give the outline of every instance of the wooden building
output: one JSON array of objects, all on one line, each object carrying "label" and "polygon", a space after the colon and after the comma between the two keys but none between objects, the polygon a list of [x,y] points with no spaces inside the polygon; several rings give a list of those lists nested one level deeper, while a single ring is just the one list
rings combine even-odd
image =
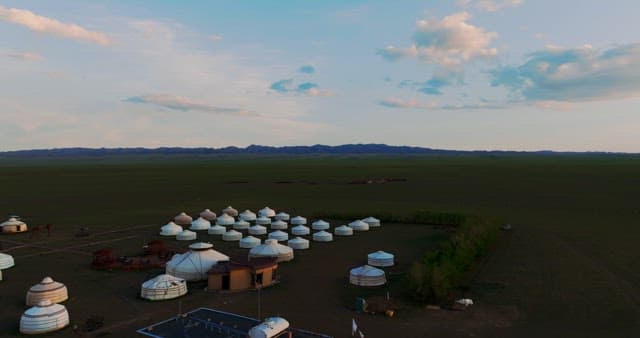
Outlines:
[{"label": "wooden building", "polygon": [[270,286],[277,281],[277,259],[270,257],[251,258],[251,260],[242,257],[238,257],[225,262],[219,262],[208,271],[208,285],[207,290],[219,290],[238,291]]}]

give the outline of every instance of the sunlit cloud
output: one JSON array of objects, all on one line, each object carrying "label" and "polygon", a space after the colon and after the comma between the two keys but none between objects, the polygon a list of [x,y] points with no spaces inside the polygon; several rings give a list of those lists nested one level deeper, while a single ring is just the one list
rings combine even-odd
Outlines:
[{"label": "sunlit cloud", "polygon": [[255,117],[259,115],[242,109],[234,108],[221,107],[187,98],[179,96],[166,94],[151,94],[149,95],[134,96],[123,100],[126,102],[140,104],[151,104],[172,110],[185,111],[193,111],[207,113]]},{"label": "sunlit cloud", "polygon": [[4,53],[0,53],[0,55],[10,58],[11,58],[23,61],[39,61],[44,60],[43,56],[39,54],[31,52],[6,52]]}]

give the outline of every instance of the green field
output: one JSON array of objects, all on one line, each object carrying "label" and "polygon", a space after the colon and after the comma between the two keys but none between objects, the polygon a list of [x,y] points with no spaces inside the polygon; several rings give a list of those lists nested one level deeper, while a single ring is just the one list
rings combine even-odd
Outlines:
[{"label": "green field", "polygon": [[[640,337],[640,158],[631,156],[433,156],[381,157],[373,156],[313,157],[214,157],[210,158],[168,157],[56,160],[0,160],[0,214],[18,214],[33,224],[54,223],[56,232],[71,233],[84,224],[95,231],[149,224],[161,225],[180,210],[193,213],[208,207],[218,210],[228,205],[256,210],[266,205],[311,217],[315,214],[330,212],[387,212],[404,215],[419,209],[467,212],[501,219],[514,225],[512,231],[504,234],[489,257],[475,271],[467,292],[478,305],[472,314],[477,321],[483,320],[482,305],[506,312],[508,320],[488,318],[490,325],[457,327],[466,317],[447,318],[443,324],[439,314],[418,311],[414,316],[424,316],[424,329],[418,324],[406,331],[423,332],[435,325],[440,332],[450,332],[453,337],[467,335],[517,337],[590,337]],[[367,184],[348,184],[352,181],[398,177],[407,181]],[[12,298],[0,282],[0,300]],[[3,315],[2,319],[19,318],[19,313]],[[385,325],[393,326],[395,322],[385,318]],[[430,317],[441,324],[428,324]],[[0,241],[18,237],[2,236]],[[47,269],[33,265],[30,270]]]}]

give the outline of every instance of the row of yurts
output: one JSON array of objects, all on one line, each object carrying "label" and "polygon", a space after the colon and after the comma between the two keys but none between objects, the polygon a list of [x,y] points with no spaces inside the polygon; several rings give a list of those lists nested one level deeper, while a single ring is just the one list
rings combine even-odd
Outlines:
[{"label": "row of yurts", "polygon": [[[212,244],[200,242],[189,245],[190,251],[183,254],[176,254],[166,265],[166,272],[142,284],[141,297],[153,300],[171,299],[187,294],[187,281],[196,281],[205,280],[209,275],[209,287],[213,283],[210,276],[232,272],[232,265],[252,266],[251,277],[263,274],[261,286],[265,286],[270,283],[277,263],[289,261],[294,258],[294,250],[309,249],[309,241],[301,237],[288,240],[288,234],[281,230],[287,230],[287,220],[294,226],[291,230],[292,234],[299,236],[309,235],[311,230],[307,225],[306,217],[297,216],[292,218],[285,212],[276,213],[273,209],[266,207],[260,210],[257,215],[249,210],[240,213],[230,206],[223,210],[219,217],[209,209],[202,211],[196,220],[183,212],[176,216],[173,221],[161,228],[160,234],[166,236],[176,236],[178,240],[195,240],[195,236],[180,236],[185,232],[195,234],[195,232],[181,228],[189,225],[192,230],[206,230],[210,234],[222,235],[223,241],[240,241],[240,247],[250,249],[249,260],[270,258],[274,259],[274,265],[264,261],[254,264],[231,262],[229,256],[214,250]],[[352,284],[363,286],[378,286],[386,283],[385,271],[375,267],[388,267],[394,265],[394,255],[383,251],[377,251],[368,255],[368,264],[351,270],[349,278]],[[346,226],[335,227],[335,234],[339,236],[352,236],[354,231],[368,231],[370,227],[381,227],[380,221],[372,216],[361,220],[357,220]],[[321,220],[312,223],[312,229],[316,231],[313,237],[315,241],[326,242],[334,240],[332,234],[327,231],[331,224]],[[267,225],[271,225],[272,231],[263,244],[259,238],[250,235],[265,235]],[[248,230],[249,236],[242,238],[241,230]],[[281,245],[278,241],[287,241],[287,245]],[[250,282],[255,287],[256,280]],[[215,226],[210,225],[215,220]],[[227,231],[227,226],[233,227]]]}]

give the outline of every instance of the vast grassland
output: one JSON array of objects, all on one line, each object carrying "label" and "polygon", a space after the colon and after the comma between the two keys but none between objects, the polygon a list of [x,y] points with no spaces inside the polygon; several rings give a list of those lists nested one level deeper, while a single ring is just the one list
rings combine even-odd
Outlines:
[{"label": "vast grassland", "polygon": [[[404,215],[419,209],[468,212],[501,219],[512,224],[514,229],[503,235],[489,257],[476,269],[466,292],[478,304],[472,312],[450,316],[431,311],[414,309],[408,314],[391,319],[379,317],[360,318],[373,337],[378,333],[406,332],[418,337],[429,332],[458,336],[585,337],[590,336],[627,337],[640,336],[640,157],[631,156],[523,156],[485,157],[467,156],[379,157],[373,156],[313,157],[225,157],[199,158],[174,156],[168,157],[55,160],[0,160],[0,214],[18,214],[33,224],[55,223],[55,236],[69,235],[85,224],[96,232],[150,224],[155,226],[142,230],[152,239],[158,227],[179,211],[194,213],[204,208],[220,209],[228,205],[255,210],[265,205],[309,216],[320,213],[376,212],[381,211]],[[36,255],[6,273],[7,281],[0,283],[0,304],[10,303],[12,313],[2,312],[2,332],[16,326],[22,295],[9,293],[36,282],[52,263],[64,265],[67,258],[61,254],[42,264]],[[322,329],[315,319],[327,322],[343,320],[350,324],[350,312],[323,313],[343,306],[344,300],[324,300],[341,292],[318,293],[314,285],[290,285],[298,295],[308,290],[309,298],[305,304],[293,298],[284,301],[299,322],[311,329]],[[362,242],[371,245],[397,240],[392,246],[400,251],[404,246],[412,254],[433,246],[437,230],[420,233],[418,246],[407,233],[419,229],[393,225],[386,238],[370,237]],[[136,288],[148,273],[108,274],[114,285],[127,285],[121,301],[137,311],[150,309],[149,305],[135,299]],[[66,283],[78,287],[100,280],[102,275],[87,270],[79,263],[74,263],[75,280]],[[242,312],[241,301],[253,301],[253,295],[224,296],[211,304]],[[340,259],[340,252],[368,251],[355,241],[350,245],[337,242],[329,258]],[[407,181],[367,184],[348,184],[353,181],[381,178],[401,178]],[[141,245],[140,238],[109,245],[120,250]],[[355,262],[351,260],[326,269],[327,274],[339,273]],[[297,262],[287,268],[292,278],[308,269]],[[286,298],[288,290],[286,283],[271,291],[271,296]],[[315,252],[306,261],[320,265],[331,265]],[[331,288],[339,290],[345,277],[330,276]],[[1,236],[0,240],[26,240],[25,235]],[[118,336],[130,335],[125,326],[111,330]],[[95,299],[102,300],[112,295],[102,289]],[[31,280],[19,282],[11,278],[11,273]],[[27,255],[26,249],[17,249],[16,256]],[[331,333],[341,332],[332,323]],[[314,308],[314,301],[324,304]]]}]

